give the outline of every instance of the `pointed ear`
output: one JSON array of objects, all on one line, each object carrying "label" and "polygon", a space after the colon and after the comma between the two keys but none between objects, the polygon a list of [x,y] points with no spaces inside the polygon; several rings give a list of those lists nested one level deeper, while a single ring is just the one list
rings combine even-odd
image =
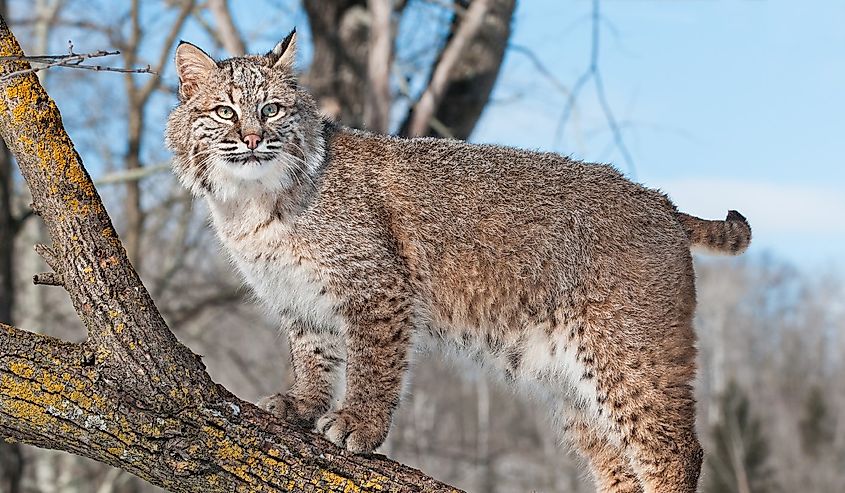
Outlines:
[{"label": "pointed ear", "polygon": [[185,101],[194,95],[201,84],[217,66],[215,61],[201,49],[194,45],[185,41],[181,41],[176,50],[175,63],[176,71],[180,81],[179,95]]},{"label": "pointed ear", "polygon": [[294,29],[266,55],[270,60],[271,65],[274,69],[293,70],[296,56],[296,30]]}]

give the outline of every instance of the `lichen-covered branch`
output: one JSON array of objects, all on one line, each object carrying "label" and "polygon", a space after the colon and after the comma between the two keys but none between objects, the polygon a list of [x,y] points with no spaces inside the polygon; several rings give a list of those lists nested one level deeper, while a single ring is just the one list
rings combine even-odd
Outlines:
[{"label": "lichen-covered branch", "polygon": [[[110,219],[62,123],[60,112],[23,60],[21,48],[0,17],[0,57],[8,57],[0,65],[0,133],[16,158],[33,196],[34,206],[45,222],[52,244],[38,248],[55,272],[41,278],[61,280],[90,336],[84,344],[68,343],[0,324],[0,434],[29,444],[73,452],[126,470],[173,492],[369,491],[455,491],[450,487],[386,458],[351,456],[317,436],[292,427],[236,397],[212,381],[199,358],[175,339],[127,258]],[[19,75],[3,78],[4,74],[23,71]]]}]

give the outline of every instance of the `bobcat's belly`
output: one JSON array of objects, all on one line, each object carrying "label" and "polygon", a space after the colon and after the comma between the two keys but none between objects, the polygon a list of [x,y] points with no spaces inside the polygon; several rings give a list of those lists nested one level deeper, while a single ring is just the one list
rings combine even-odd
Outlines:
[{"label": "bobcat's belly", "polygon": [[343,321],[338,312],[336,300],[330,295],[311,264],[305,260],[281,253],[268,260],[255,260],[251,261],[241,258],[235,259],[246,281],[253,289],[255,293],[272,314],[287,319],[295,318],[313,323],[317,328],[342,329]]},{"label": "bobcat's belly", "polygon": [[594,369],[585,364],[578,351],[580,343],[578,337],[571,337],[568,329],[562,326],[550,331],[548,326],[535,326],[516,331],[494,335],[496,331],[460,330],[450,329],[425,331],[420,342],[422,346],[463,368],[475,367],[522,394],[559,406],[564,401],[569,405],[576,405],[589,411],[595,408],[598,394]]}]

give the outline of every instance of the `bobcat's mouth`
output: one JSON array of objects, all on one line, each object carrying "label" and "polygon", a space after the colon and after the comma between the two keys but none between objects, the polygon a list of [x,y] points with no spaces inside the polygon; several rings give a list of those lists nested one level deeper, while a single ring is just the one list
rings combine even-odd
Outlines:
[{"label": "bobcat's mouth", "polygon": [[273,159],[273,155],[268,153],[260,153],[250,152],[248,153],[243,153],[238,155],[227,157],[227,161],[232,164],[243,165],[260,165]]}]

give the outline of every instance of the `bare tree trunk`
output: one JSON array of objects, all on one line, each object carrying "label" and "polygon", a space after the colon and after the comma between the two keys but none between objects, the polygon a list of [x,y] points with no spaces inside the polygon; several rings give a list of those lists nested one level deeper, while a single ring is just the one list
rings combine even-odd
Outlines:
[{"label": "bare tree trunk", "polygon": [[[382,132],[388,131],[389,108],[392,101],[389,86],[392,49],[396,34],[390,23],[390,15],[403,12],[406,2],[383,0],[340,0],[336,1],[304,0],[304,5],[311,27],[314,45],[313,60],[304,81],[318,101],[323,112],[346,125]],[[501,66],[510,34],[510,24],[515,8],[515,0],[472,0],[468,9],[462,7],[463,2],[455,2],[455,12],[449,37],[433,68],[429,83],[399,129],[400,135],[439,135],[466,139],[472,131],[488,101]]]},{"label": "bare tree trunk", "polygon": [[[451,73],[449,83],[445,89],[435,114],[435,118],[450,131],[452,137],[463,139],[469,138],[489,101],[502,64],[511,33],[511,24],[517,0],[491,0],[488,12],[479,30],[459,56]],[[431,128],[427,135],[434,136],[439,134]]]},{"label": "bare tree trunk", "polygon": [[391,0],[368,0],[369,7],[372,19],[370,23],[369,38],[368,74],[367,96],[364,112],[364,122],[367,128],[375,132],[388,133],[390,107],[391,103],[390,84],[390,70],[392,62],[392,49],[394,37],[391,19],[393,8]]},{"label": "bare tree trunk", "polygon": [[16,444],[6,443],[0,444],[0,492],[17,493],[20,491],[20,486],[23,473],[23,459],[20,447]]},{"label": "bare tree trunk", "polygon": [[468,139],[488,102],[501,67],[511,32],[510,25],[516,5],[516,0],[473,0],[466,11],[461,9],[459,1],[456,5],[449,38],[435,65],[428,86],[401,126],[399,133],[405,135],[447,136],[462,139]]},{"label": "bare tree trunk", "polygon": [[[127,145],[124,157],[124,170],[131,172],[140,170],[143,166],[141,153],[147,105],[151,96],[161,85],[163,71],[172,55],[172,47],[195,5],[195,0],[182,0],[172,3],[178,7],[178,12],[163,43],[156,64],[152,66],[154,74],[143,84],[137,84],[134,76],[130,73],[125,74],[124,79],[127,101]],[[126,184],[126,194],[124,199],[126,250],[130,258],[140,271],[141,251],[145,221],[140,180],[128,180]],[[130,35],[122,47],[127,68],[137,66],[142,41],[145,35],[141,25],[141,0],[133,0],[130,9]]]},{"label": "bare tree trunk", "polygon": [[[421,473],[379,456],[352,456],[316,435],[291,426],[235,396],[212,381],[199,357],[176,340],[132,267],[91,180],[62,125],[59,111],[32,73],[5,78],[8,73],[29,68],[26,62],[8,61],[0,67],[0,132],[14,154],[32,194],[35,208],[46,224],[53,245],[36,248],[54,271],[35,276],[38,283],[64,286],[89,334],[85,343],[70,343],[0,324],[0,434],[40,447],[61,449],[123,469],[173,492],[369,491],[426,492],[457,491]],[[0,57],[23,57],[23,53],[4,21],[0,18]]]},{"label": "bare tree trunk", "polygon": [[477,414],[478,425],[477,448],[476,461],[478,469],[477,474],[479,478],[479,490],[488,493],[496,493],[498,482],[495,459],[490,447],[491,427],[491,422],[490,418],[491,410],[491,400],[489,382],[484,378],[479,378],[477,389],[478,393]]},{"label": "bare tree trunk", "polygon": [[13,213],[13,192],[14,188],[12,170],[13,161],[10,153],[5,144],[0,143],[0,322],[12,323],[13,316],[13,308],[15,301],[14,271],[15,257],[14,244],[18,227],[16,218]]},{"label": "bare tree trunk", "polygon": [[364,104],[367,92],[367,57],[369,34],[369,16],[366,0],[340,0],[328,2],[323,0],[304,0],[303,4],[308,17],[313,39],[313,56],[311,65],[303,80],[319,103],[321,111],[347,125],[359,128],[363,127]]},{"label": "bare tree trunk", "polygon": [[488,12],[490,0],[473,0],[460,21],[442,52],[438,61],[433,71],[428,85],[418,101],[409,117],[410,121],[407,128],[407,133],[412,136],[424,135],[429,129],[431,120],[439,106],[448,84],[453,70],[461,54],[476,35],[480,29]]}]

